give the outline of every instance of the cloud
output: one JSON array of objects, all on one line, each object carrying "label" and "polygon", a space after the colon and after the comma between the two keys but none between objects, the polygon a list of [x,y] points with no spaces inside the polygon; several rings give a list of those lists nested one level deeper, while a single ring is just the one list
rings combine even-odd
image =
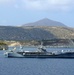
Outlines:
[{"label": "cloud", "polygon": [[24,3],[22,4],[26,7],[24,8],[31,9],[42,9],[43,8],[42,5],[43,5],[40,0],[23,0]]},{"label": "cloud", "polygon": [[40,9],[45,10],[51,10],[49,9],[54,10],[69,10],[69,9],[74,7],[74,5],[73,7],[74,3],[73,0],[22,0],[22,3],[24,4],[22,4],[25,8],[30,9],[42,10]]},{"label": "cloud", "polygon": [[72,0],[0,0],[0,4],[7,4],[12,5],[16,8],[22,8],[30,10],[58,10],[67,11],[73,9],[74,5],[74,1]]},{"label": "cloud", "polygon": [[16,0],[0,0],[0,4],[5,4],[14,2]]}]

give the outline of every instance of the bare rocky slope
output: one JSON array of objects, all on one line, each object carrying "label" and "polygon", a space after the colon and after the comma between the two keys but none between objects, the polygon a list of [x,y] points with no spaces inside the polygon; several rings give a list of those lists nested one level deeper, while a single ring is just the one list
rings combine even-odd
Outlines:
[{"label": "bare rocky slope", "polygon": [[49,18],[45,18],[40,20],[39,20],[35,22],[29,23],[22,25],[22,27],[27,26],[59,26],[66,27],[66,25],[60,22],[48,19]]}]

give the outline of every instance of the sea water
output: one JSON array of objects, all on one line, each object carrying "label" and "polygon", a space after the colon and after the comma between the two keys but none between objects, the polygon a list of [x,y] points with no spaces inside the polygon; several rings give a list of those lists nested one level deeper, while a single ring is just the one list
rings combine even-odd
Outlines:
[{"label": "sea water", "polygon": [[[52,58],[7,58],[3,55],[4,51],[0,51],[0,75],[74,75],[74,59],[66,59]],[[46,50],[51,50],[49,51],[54,50],[52,51],[59,50],[63,50],[61,49],[66,50],[74,50],[74,48],[49,48]],[[24,50],[33,50],[37,48],[35,48],[24,48]]]}]

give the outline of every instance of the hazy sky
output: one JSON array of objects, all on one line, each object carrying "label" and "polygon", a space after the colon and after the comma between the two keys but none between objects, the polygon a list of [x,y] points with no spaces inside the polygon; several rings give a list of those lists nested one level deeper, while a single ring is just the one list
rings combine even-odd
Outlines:
[{"label": "hazy sky", "polygon": [[45,18],[49,18],[49,19],[61,22],[68,26],[73,27],[74,27],[74,0],[0,0],[0,25],[11,25],[15,26],[16,25],[20,25],[31,22],[34,22],[41,19]]}]

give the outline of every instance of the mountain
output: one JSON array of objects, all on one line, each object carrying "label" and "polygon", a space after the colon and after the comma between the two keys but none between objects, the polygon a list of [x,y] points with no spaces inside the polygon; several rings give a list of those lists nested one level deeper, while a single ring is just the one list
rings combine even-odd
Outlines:
[{"label": "mountain", "polygon": [[44,19],[31,23],[25,24],[21,26],[60,26],[65,27],[67,26],[63,24],[63,23],[51,20],[47,18],[44,18]]},{"label": "mountain", "polygon": [[38,27],[30,26],[26,26],[23,28],[24,27],[19,27],[5,26],[0,26],[0,40],[9,40],[20,41],[33,40],[44,40],[57,39],[74,39],[74,29],[73,28],[65,27],[56,27],[52,26],[54,27],[50,26],[36,26]]},{"label": "mountain", "polygon": [[52,39],[56,38],[52,33],[43,29],[39,28],[30,28],[32,29],[28,28],[29,29],[26,28],[18,27],[4,26],[0,26],[0,40],[18,40],[16,41],[21,40],[19,41],[26,40],[48,40],[49,38],[51,39],[54,38]]},{"label": "mountain", "polygon": [[74,29],[66,26],[67,25],[62,24],[62,23],[47,19],[46,17],[45,19],[43,19],[33,23],[26,24],[20,27],[6,26],[0,26],[0,40],[12,40],[19,41],[34,40],[43,40],[58,39],[74,39]]}]

